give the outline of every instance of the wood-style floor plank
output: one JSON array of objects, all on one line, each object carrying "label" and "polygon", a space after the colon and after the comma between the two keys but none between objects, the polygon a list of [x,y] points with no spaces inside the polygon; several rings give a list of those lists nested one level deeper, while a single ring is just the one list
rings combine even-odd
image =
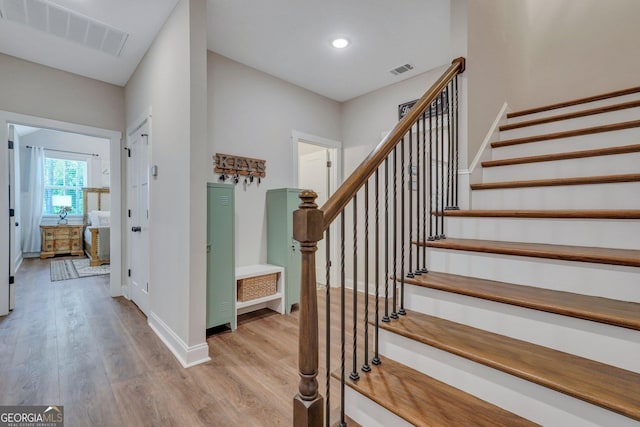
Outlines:
[{"label": "wood-style floor plank", "polygon": [[[297,355],[298,341],[298,310],[286,316],[266,309],[240,316],[236,332],[224,331],[207,337],[211,361],[185,370],[149,327],[145,316],[128,299],[110,297],[108,275],[66,281],[50,282],[49,260],[26,259],[16,276],[16,310],[0,319],[0,404],[64,404],[67,426],[203,426],[290,426],[292,422],[292,400],[298,389]],[[332,288],[330,308],[332,313],[331,367],[339,366],[339,291]],[[339,410],[339,383],[330,380],[331,423],[337,423]],[[325,342],[325,292],[320,290],[319,297],[321,347]],[[321,394],[326,395],[325,354],[321,351],[319,379]],[[351,304],[347,304],[346,317],[352,319]],[[360,361],[363,357],[361,337],[358,343]],[[351,346],[352,338],[349,327],[346,337]],[[350,303],[353,294],[347,290],[346,295]],[[359,312],[359,325],[365,321]],[[345,353],[351,358],[352,348]],[[358,425],[349,420],[349,427]]]},{"label": "wood-style floor plank", "polygon": [[[372,368],[371,372],[361,375],[358,381],[347,380],[347,385],[412,424],[419,427],[482,426],[490,427],[533,426],[538,425],[434,379],[404,365],[387,358],[381,358],[383,364]],[[340,378],[337,374],[333,373],[334,378]]]},{"label": "wood-style floor plank", "polygon": [[562,352],[435,317],[415,312],[410,312],[393,322],[381,324],[382,328],[420,342],[563,393],[640,421],[640,374]]},{"label": "wood-style floor plank", "polygon": [[640,267],[640,250],[591,247],[586,247],[532,243],[528,243],[466,239],[447,238],[442,240],[430,241],[419,244],[435,248],[479,252],[553,259],[627,266]]},{"label": "wood-style floor plank", "polygon": [[413,278],[405,278],[406,282],[415,285],[508,304],[599,322],[632,329],[640,330],[640,303],[635,303],[547,289],[488,280],[437,272],[430,272]]}]

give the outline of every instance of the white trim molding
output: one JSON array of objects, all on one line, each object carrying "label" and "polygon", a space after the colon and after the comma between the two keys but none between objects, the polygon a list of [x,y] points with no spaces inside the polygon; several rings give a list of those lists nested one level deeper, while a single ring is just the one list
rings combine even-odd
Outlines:
[{"label": "white trim molding", "polygon": [[506,113],[508,109],[508,103],[504,102],[503,106],[502,106],[487,133],[480,148],[471,164],[469,168],[470,174],[472,177],[472,182],[480,182],[473,180],[479,176],[474,173],[477,165],[482,161],[490,158],[489,144],[497,139],[499,132],[499,127],[501,123],[506,122]]},{"label": "white trim molding", "polygon": [[[111,211],[121,213],[111,217],[111,253],[119,256],[111,258],[110,292],[113,297],[122,295],[123,274],[121,258],[122,250],[121,234],[122,230],[121,181],[121,132],[117,131],[39,117],[0,110],[0,139],[7,141],[8,124],[16,124],[80,134],[106,139],[110,140],[110,186],[112,195],[111,202]],[[6,290],[8,286],[8,263],[0,263],[0,312],[0,316],[8,314],[8,294]],[[0,223],[7,224],[9,220],[8,211],[8,198],[3,191],[0,195]],[[6,165],[8,161],[7,144],[0,144],[0,164]],[[0,188],[8,189],[8,172],[2,172],[0,176]],[[4,246],[0,244],[0,259],[9,260],[9,255]],[[0,237],[4,237],[3,230]]]},{"label": "white trim molding", "polygon": [[172,353],[185,369],[212,360],[209,356],[209,348],[206,340],[202,343],[193,346],[189,346],[164,322],[158,316],[151,312],[148,318],[148,323],[151,328]]}]

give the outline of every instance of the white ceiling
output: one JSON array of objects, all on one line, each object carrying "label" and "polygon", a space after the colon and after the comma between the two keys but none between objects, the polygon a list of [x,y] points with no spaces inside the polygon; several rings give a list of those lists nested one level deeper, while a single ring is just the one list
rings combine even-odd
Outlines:
[{"label": "white ceiling", "polygon": [[[449,24],[449,0],[208,0],[208,48],[213,51],[338,101],[343,101],[427,71],[450,61]],[[352,42],[346,49],[338,50],[330,46],[331,39],[341,34]],[[406,63],[413,65],[414,69],[399,76],[391,75],[390,70]]]},{"label": "white ceiling", "polygon": [[59,69],[121,86],[125,85],[178,1],[176,0],[57,0],[46,2],[54,4],[130,34],[119,57],[110,55],[32,28],[22,24],[0,19],[0,52]]},{"label": "white ceiling", "polygon": [[[449,0],[266,0],[208,0],[208,48],[222,55],[338,101],[343,101],[416,75],[449,62]],[[109,55],[4,19],[0,19],[0,52],[63,70],[122,86],[127,82],[178,0],[55,0],[50,2],[130,34],[120,56]],[[352,42],[348,48],[339,51],[330,46],[330,40],[340,34]],[[414,69],[399,76],[391,75],[390,70],[406,63],[413,65]]]}]

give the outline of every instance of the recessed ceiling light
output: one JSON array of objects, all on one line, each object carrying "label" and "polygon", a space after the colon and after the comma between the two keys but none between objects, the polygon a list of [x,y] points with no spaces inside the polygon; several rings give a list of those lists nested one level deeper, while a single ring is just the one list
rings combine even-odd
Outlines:
[{"label": "recessed ceiling light", "polygon": [[331,45],[335,48],[340,49],[346,48],[350,43],[346,38],[337,38],[331,41]]}]

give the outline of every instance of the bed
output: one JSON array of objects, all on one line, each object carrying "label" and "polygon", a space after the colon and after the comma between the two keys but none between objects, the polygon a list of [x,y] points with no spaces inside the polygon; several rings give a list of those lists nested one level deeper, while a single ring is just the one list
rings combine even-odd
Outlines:
[{"label": "bed", "polygon": [[109,188],[83,188],[84,226],[85,224],[84,237],[84,244],[85,252],[89,258],[91,267],[105,264],[110,264],[110,192]]}]

